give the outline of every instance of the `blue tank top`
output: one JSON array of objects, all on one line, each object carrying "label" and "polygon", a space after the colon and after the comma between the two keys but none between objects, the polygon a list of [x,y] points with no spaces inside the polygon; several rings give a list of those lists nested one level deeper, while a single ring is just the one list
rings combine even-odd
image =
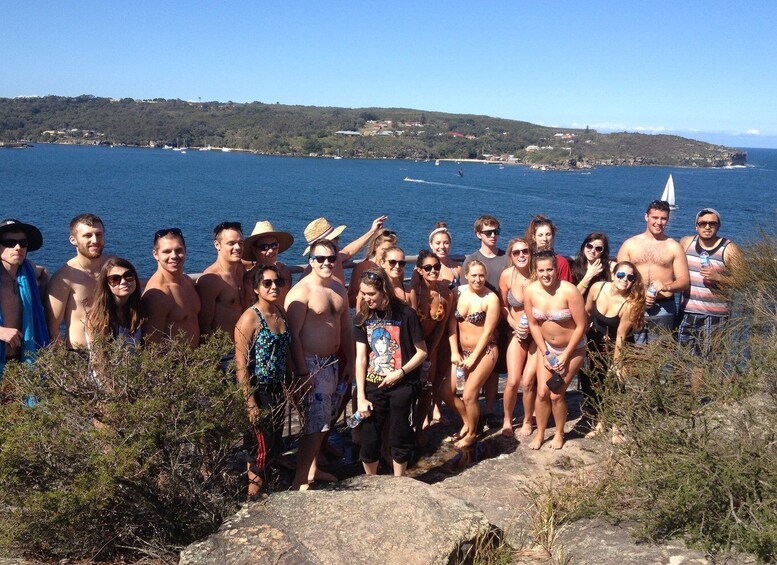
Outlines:
[{"label": "blue tank top", "polygon": [[251,307],[260,319],[260,326],[256,334],[252,349],[253,374],[257,384],[270,385],[278,384],[283,381],[286,373],[288,351],[291,343],[291,337],[285,317],[281,314],[285,328],[283,333],[277,334],[272,331],[256,305]]}]

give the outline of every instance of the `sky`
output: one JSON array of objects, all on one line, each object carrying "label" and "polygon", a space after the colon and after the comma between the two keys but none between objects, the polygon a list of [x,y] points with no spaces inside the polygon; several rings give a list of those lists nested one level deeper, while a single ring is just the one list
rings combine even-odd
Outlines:
[{"label": "sky", "polygon": [[677,134],[736,147],[777,147],[777,1],[761,0],[744,2],[688,0],[680,2],[524,0],[483,2],[435,1],[292,1],[271,2],[213,1],[167,2],[137,0],[125,3],[85,0],[3,2],[0,24],[0,97],[47,95],[185,99],[349,107],[393,107],[494,116],[558,127],[589,127],[602,131],[633,131]]}]

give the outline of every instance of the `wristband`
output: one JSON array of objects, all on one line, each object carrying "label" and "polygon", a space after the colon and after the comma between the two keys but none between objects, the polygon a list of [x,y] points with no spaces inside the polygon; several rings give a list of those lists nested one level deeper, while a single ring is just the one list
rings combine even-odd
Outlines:
[{"label": "wristband", "polygon": [[405,377],[406,375],[406,373],[403,367],[400,367],[400,371],[402,371],[402,377]]}]

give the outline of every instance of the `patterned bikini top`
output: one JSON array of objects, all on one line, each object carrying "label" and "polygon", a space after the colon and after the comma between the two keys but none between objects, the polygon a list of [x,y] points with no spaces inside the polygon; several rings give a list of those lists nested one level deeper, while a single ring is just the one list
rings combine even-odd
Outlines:
[{"label": "patterned bikini top", "polygon": [[483,325],[485,321],[486,317],[486,311],[480,311],[468,314],[467,316],[463,316],[458,310],[454,310],[454,317],[459,321],[465,321],[470,323],[474,325]]},{"label": "patterned bikini top", "polygon": [[545,321],[562,322],[571,319],[572,315],[570,309],[567,308],[555,311],[548,312],[547,314],[535,308],[532,308],[533,317],[538,321]]}]

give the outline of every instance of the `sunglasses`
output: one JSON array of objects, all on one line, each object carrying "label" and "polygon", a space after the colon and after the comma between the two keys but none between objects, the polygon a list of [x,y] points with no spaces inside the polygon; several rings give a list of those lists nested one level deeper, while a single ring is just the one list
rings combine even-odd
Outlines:
[{"label": "sunglasses", "polygon": [[718,221],[700,221],[696,223],[697,227],[700,227],[706,228],[709,227],[717,227],[720,225]]},{"label": "sunglasses", "polygon": [[625,279],[630,282],[634,282],[636,280],[636,276],[633,274],[628,274],[624,272],[621,271],[616,273],[616,277],[619,279],[627,278]]},{"label": "sunglasses", "polygon": [[125,273],[119,274],[107,275],[106,279],[108,283],[111,287],[116,287],[120,284],[122,280],[129,284],[136,282],[136,275],[127,270]]},{"label": "sunglasses", "polygon": [[8,248],[13,248],[17,246],[17,245],[21,248],[27,248],[29,244],[29,240],[25,238],[21,239],[7,238],[2,238],[0,241],[0,246]]},{"label": "sunglasses", "polygon": [[156,231],[154,235],[154,242],[161,238],[171,234],[178,237],[183,238],[182,229],[173,227],[174,228],[167,228],[161,229]]},{"label": "sunglasses", "polygon": [[593,250],[600,253],[603,252],[604,248],[603,246],[594,246],[594,245],[590,243],[586,243],[584,247],[588,250]]},{"label": "sunglasses", "polygon": [[273,242],[271,243],[265,243],[257,244],[256,243],[255,248],[260,251],[265,252],[269,250],[274,250],[279,248],[279,243],[277,242]]},{"label": "sunglasses", "polygon": [[311,255],[310,258],[311,261],[315,261],[320,264],[327,262],[333,265],[336,261],[337,255]]},{"label": "sunglasses", "polygon": [[273,285],[277,288],[281,288],[285,286],[286,282],[284,278],[276,278],[274,279],[262,279],[260,283],[263,288],[269,290]]},{"label": "sunglasses", "polygon": [[527,248],[521,248],[517,249],[513,249],[511,252],[512,257],[513,256],[526,255],[528,256],[530,254],[530,250]]},{"label": "sunglasses", "polygon": [[437,263],[435,264],[429,264],[421,266],[422,267],[419,268],[428,273],[432,271],[433,270],[437,272],[441,271],[441,263]]},{"label": "sunglasses", "polygon": [[501,232],[500,228],[494,228],[496,229],[492,229],[482,230],[479,232],[487,237],[491,237],[495,235],[498,236]]},{"label": "sunglasses", "polygon": [[367,271],[367,272],[362,273],[361,278],[362,281],[367,281],[375,285],[383,286],[383,280],[381,276],[375,273]]},{"label": "sunglasses", "polygon": [[387,261],[390,267],[393,268],[397,266],[404,268],[408,262],[405,260],[388,259]]}]

